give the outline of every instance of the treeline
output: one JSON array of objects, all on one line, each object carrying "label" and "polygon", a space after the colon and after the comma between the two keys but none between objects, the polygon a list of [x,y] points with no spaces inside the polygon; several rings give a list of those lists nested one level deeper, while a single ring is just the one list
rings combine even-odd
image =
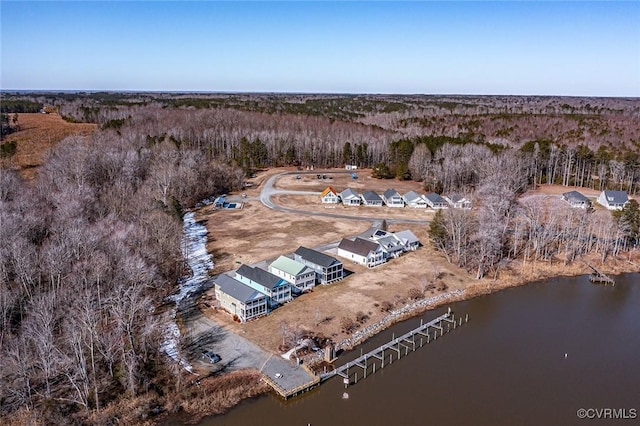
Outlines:
[{"label": "treeline", "polygon": [[[506,162],[505,166],[520,174],[528,185],[541,184],[556,184],[567,186],[587,187],[598,190],[610,189],[617,190],[624,190],[631,194],[640,193],[640,152],[636,150],[611,150],[602,146],[595,152],[583,145],[575,146],[558,145],[549,141],[533,141],[516,150],[493,144],[482,144],[462,139],[439,138],[428,138],[406,139],[390,144],[388,177],[394,177],[423,181],[426,189],[440,193],[457,192],[471,192],[483,182],[486,171],[491,169],[487,165],[498,159]],[[447,142],[441,145],[432,141]]]},{"label": "treeline", "polygon": [[166,140],[175,145],[202,150],[208,157],[236,163],[248,170],[253,168],[291,165],[325,167],[342,166],[345,144],[349,143],[359,155],[353,158],[363,168],[379,162],[386,162],[388,157],[388,146],[397,135],[377,128],[359,124],[334,121],[318,117],[287,115],[278,115],[230,110],[197,110],[169,109],[148,105],[101,113],[105,123],[117,119],[128,118],[118,130],[123,135],[142,136],[151,141]]},{"label": "treeline", "polygon": [[0,103],[0,113],[36,113],[41,111],[43,107],[41,103],[28,100],[9,100],[3,99]]},{"label": "treeline", "polygon": [[[0,138],[1,138],[18,130],[19,126],[18,125],[18,115],[14,113],[11,117],[7,114],[2,113],[0,116]],[[2,152],[4,153],[4,149]]]},{"label": "treeline", "polygon": [[479,279],[489,275],[496,276],[500,269],[518,259],[524,265],[531,262],[560,260],[566,264],[581,255],[592,253],[599,254],[603,262],[609,255],[616,255],[622,250],[637,248],[640,241],[640,210],[636,201],[632,199],[621,212],[595,211],[572,208],[556,198],[544,199],[537,197],[518,200],[518,194],[523,182],[517,170],[513,172],[489,162],[491,172],[486,175],[483,183],[474,194],[477,208],[473,210],[450,209],[438,211],[430,226],[431,243],[451,262],[473,273]]},{"label": "treeline", "polygon": [[117,136],[113,133],[100,132],[90,139],[68,138],[55,147],[34,182],[25,183],[11,170],[0,168],[0,335],[0,418],[18,417],[32,424],[84,424],[93,412],[115,402],[150,394],[158,396],[170,393],[179,377],[171,371],[159,349],[162,339],[161,314],[155,312],[185,270],[179,249],[182,232],[181,213],[201,198],[239,188],[243,180],[242,171],[223,162],[213,161],[201,150],[164,141],[149,144],[144,137]]}]

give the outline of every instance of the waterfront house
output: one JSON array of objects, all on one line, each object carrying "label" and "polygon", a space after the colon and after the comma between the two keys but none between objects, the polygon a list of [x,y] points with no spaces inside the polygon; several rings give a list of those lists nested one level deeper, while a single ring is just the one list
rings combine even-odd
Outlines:
[{"label": "waterfront house", "polygon": [[268,313],[268,296],[226,274],[221,274],[213,280],[215,288],[215,295],[221,307],[232,315],[234,315],[242,322],[264,315]]},{"label": "waterfront house", "polygon": [[340,198],[343,205],[348,206],[359,206],[362,202],[360,195],[350,188],[348,188],[340,193]]},{"label": "waterfront house", "polygon": [[447,196],[441,197],[447,201],[450,207],[460,209],[471,209],[472,205],[471,201],[459,194],[450,194],[447,198]]},{"label": "waterfront house", "polygon": [[277,276],[284,279],[291,284],[293,292],[300,293],[309,290],[315,286],[316,278],[316,274],[314,270],[303,264],[285,256],[281,256],[268,266],[268,271]]},{"label": "waterfront house", "polygon": [[420,243],[418,239],[410,230],[406,230],[394,233],[382,230],[375,227],[371,227],[364,232],[358,235],[359,238],[366,239],[379,244],[385,254],[385,258],[396,258],[405,252],[415,250],[419,247]]},{"label": "waterfront house", "polygon": [[448,208],[449,204],[447,201],[438,194],[432,192],[430,193],[425,195],[425,199],[429,207],[433,209],[444,209]]},{"label": "waterfront house", "polygon": [[417,238],[415,234],[409,230],[405,230],[394,233],[394,235],[401,241],[404,247],[404,251],[415,251],[420,246],[420,242],[418,238]]},{"label": "waterfront house", "polygon": [[385,204],[389,207],[404,207],[405,203],[403,198],[398,192],[393,189],[389,189],[383,193],[382,198]]},{"label": "waterfront house", "polygon": [[274,307],[278,305],[292,300],[291,288],[290,284],[286,280],[275,275],[265,270],[259,268],[246,265],[242,265],[236,272],[235,279],[245,284],[262,293],[266,294],[269,298],[269,303],[270,307]]},{"label": "waterfront house", "polygon": [[366,206],[382,206],[383,202],[382,198],[375,192],[373,191],[366,191],[361,196],[363,204]]},{"label": "waterfront house", "polygon": [[294,259],[314,270],[316,274],[317,281],[322,284],[328,284],[339,280],[343,278],[343,266],[342,262],[333,257],[311,249],[301,246],[296,251],[294,254]]},{"label": "waterfront house", "polygon": [[600,195],[597,200],[599,204],[610,210],[621,210],[625,206],[629,199],[627,193],[624,191],[616,191],[604,190]]},{"label": "waterfront house", "polygon": [[321,202],[324,204],[335,204],[339,203],[339,199],[338,194],[333,188],[329,186],[321,193]]},{"label": "waterfront house", "polygon": [[421,195],[413,191],[408,191],[403,197],[404,201],[408,207],[415,208],[424,208],[426,209],[428,205],[426,200],[423,195]]},{"label": "waterfront house", "polygon": [[384,254],[385,259],[396,258],[400,256],[405,250],[404,245],[400,239],[395,236],[397,235],[390,233],[388,235],[373,240],[380,245]]},{"label": "waterfront house", "polygon": [[358,263],[366,266],[370,268],[380,265],[386,261],[383,249],[378,243],[357,237],[354,240],[344,239],[339,243],[337,253],[341,257],[352,260],[354,263]]},{"label": "waterfront house", "polygon": [[566,192],[562,194],[562,199],[568,203],[571,207],[578,208],[587,208],[591,206],[591,201],[585,196],[577,191],[569,191],[571,192]]}]

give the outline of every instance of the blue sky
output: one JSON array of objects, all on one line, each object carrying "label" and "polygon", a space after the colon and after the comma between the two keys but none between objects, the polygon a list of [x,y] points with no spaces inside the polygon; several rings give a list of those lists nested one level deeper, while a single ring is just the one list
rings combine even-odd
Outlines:
[{"label": "blue sky", "polygon": [[2,0],[0,4],[1,26],[1,89],[290,92],[580,95],[599,96],[640,96],[640,2],[287,2],[160,2],[98,1],[40,2]]}]

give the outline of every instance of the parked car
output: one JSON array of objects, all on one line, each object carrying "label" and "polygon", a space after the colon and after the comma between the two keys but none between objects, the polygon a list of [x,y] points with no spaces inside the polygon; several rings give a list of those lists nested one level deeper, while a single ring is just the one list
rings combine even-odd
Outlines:
[{"label": "parked car", "polygon": [[217,354],[209,350],[206,350],[202,352],[202,357],[212,363],[217,363],[221,361],[221,357]]}]

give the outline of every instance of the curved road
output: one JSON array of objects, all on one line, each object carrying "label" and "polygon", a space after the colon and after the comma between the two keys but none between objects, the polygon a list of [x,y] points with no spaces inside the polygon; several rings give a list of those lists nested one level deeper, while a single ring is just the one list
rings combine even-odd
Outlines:
[{"label": "curved road", "polygon": [[[320,192],[310,191],[281,190],[274,187],[275,181],[284,175],[291,174],[319,174],[315,171],[308,172],[284,172],[271,176],[265,183],[260,193],[260,200],[262,204],[271,209],[283,212],[292,213],[303,215],[317,216],[342,219],[365,221],[376,223],[382,222],[384,219],[389,223],[430,224],[430,220],[410,219],[401,219],[380,217],[362,216],[354,216],[350,215],[310,211],[302,209],[295,209],[281,206],[272,201],[271,196],[280,194],[301,195],[320,195]],[[331,173],[353,173],[350,171],[331,171]]]}]

